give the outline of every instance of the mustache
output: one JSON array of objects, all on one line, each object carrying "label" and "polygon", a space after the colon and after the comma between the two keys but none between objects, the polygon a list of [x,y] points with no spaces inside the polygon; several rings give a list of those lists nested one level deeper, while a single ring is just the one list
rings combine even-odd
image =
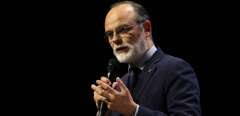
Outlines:
[{"label": "mustache", "polygon": [[120,45],[114,48],[114,51],[117,51],[124,48],[129,48],[130,46],[131,45],[123,44],[125,45]]}]

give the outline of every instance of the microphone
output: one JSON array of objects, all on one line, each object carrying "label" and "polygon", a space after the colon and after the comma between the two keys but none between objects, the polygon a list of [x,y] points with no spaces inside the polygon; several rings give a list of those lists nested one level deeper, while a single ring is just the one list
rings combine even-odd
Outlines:
[{"label": "microphone", "polygon": [[108,67],[107,68],[108,72],[107,76],[111,82],[114,82],[115,81],[117,76],[118,76],[118,72],[120,68],[120,64],[117,59],[113,58],[114,59],[110,59],[108,63]]},{"label": "microphone", "polygon": [[[114,58],[109,60],[107,70],[108,70],[107,77],[111,82],[115,81],[117,76],[117,71],[119,70],[120,66],[120,65],[117,59]],[[107,104],[105,102],[101,101],[99,107],[98,116],[104,116],[107,111]]]}]

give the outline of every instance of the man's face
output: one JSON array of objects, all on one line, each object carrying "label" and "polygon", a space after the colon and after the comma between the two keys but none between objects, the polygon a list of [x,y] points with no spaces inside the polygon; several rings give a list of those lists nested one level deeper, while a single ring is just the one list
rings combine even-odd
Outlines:
[{"label": "man's face", "polygon": [[105,22],[105,32],[114,54],[121,63],[136,63],[142,55],[146,52],[147,48],[147,44],[144,33],[144,30],[142,26],[136,22],[136,15],[133,8],[129,5],[125,4],[126,5],[122,5],[112,8],[109,12],[106,17]]}]

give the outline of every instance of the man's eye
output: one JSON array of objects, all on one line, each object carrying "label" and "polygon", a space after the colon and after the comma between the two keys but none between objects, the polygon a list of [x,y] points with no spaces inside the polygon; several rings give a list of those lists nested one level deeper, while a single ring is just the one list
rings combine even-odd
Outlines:
[{"label": "man's eye", "polygon": [[126,26],[124,27],[122,27],[121,30],[122,33],[126,33],[130,31],[131,28]]},{"label": "man's eye", "polygon": [[108,39],[111,38],[112,38],[113,34],[112,32],[106,32],[105,35]]}]

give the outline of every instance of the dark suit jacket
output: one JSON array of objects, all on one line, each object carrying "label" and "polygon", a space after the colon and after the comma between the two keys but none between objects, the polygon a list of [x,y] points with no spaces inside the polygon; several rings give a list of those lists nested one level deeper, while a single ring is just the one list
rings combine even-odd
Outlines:
[{"label": "dark suit jacket", "polygon": [[[136,103],[140,105],[139,110],[137,116],[201,116],[200,97],[200,89],[198,83],[197,78],[191,66],[183,60],[163,53],[160,48],[159,48],[153,56],[147,63],[143,70],[139,76],[139,80],[136,86],[136,91],[132,95]],[[121,78],[126,85],[128,82],[129,74],[127,74]],[[120,116],[120,114],[116,112],[111,112],[110,115],[113,116]]]}]

